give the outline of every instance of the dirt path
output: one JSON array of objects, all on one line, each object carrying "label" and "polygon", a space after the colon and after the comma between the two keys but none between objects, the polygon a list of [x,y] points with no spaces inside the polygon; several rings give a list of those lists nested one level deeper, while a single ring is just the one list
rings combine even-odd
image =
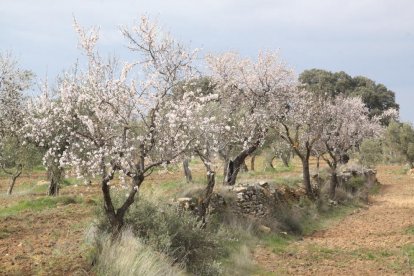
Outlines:
[{"label": "dirt path", "polygon": [[380,194],[371,197],[369,208],[359,210],[326,230],[317,232],[301,241],[292,243],[284,252],[275,254],[266,248],[258,248],[255,252],[255,260],[271,275],[283,275],[287,274],[298,275],[414,275],[414,264],[412,260],[414,253],[414,178],[409,176],[396,174],[397,167],[384,166],[379,169],[378,179],[383,184]]}]

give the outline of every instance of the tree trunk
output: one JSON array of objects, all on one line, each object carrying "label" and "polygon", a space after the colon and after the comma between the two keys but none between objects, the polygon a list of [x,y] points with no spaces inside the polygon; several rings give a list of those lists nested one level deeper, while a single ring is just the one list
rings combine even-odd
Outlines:
[{"label": "tree trunk", "polygon": [[191,169],[189,167],[189,161],[190,160],[186,159],[183,161],[183,165],[184,173],[186,178],[186,182],[189,183],[193,182],[192,181],[192,176]]},{"label": "tree trunk", "polygon": [[144,179],[144,175],[140,174],[141,175],[135,175],[132,180],[131,190],[130,191],[127,198],[121,207],[115,210],[110,194],[109,181],[113,179],[113,174],[109,176],[104,178],[103,179],[101,185],[102,190],[104,198],[104,209],[111,226],[112,235],[116,236],[120,231],[124,225],[124,217],[126,212],[130,206],[135,200],[135,195],[139,189]]},{"label": "tree trunk", "polygon": [[230,159],[227,163],[227,166],[224,167],[226,167],[225,172],[226,174],[224,176],[224,183],[222,184],[228,184],[229,180],[229,178],[232,174],[233,176],[234,170],[234,162],[231,160]]},{"label": "tree trunk", "polygon": [[333,170],[332,175],[331,173],[330,185],[329,196],[331,200],[334,200],[335,196],[336,188],[338,185],[338,178],[336,170]]},{"label": "tree trunk", "polygon": [[199,213],[198,211],[199,218],[202,222],[204,225],[206,222],[206,218],[207,212],[210,202],[213,192],[215,184],[215,172],[213,171],[208,171],[207,174],[207,178],[208,180],[207,185],[204,196],[201,201],[199,207]]},{"label": "tree trunk", "polygon": [[276,156],[269,156],[265,158],[265,163],[264,165],[265,169],[270,169],[268,168],[274,169],[273,162],[273,161],[275,157]]},{"label": "tree trunk", "polygon": [[7,193],[9,195],[11,195],[15,184],[18,177],[21,175],[22,171],[22,166],[20,165],[19,164],[15,173],[11,175],[10,179],[10,183]]},{"label": "tree trunk", "polygon": [[250,162],[251,166],[251,171],[255,171],[255,161],[256,155],[252,155],[251,158]]},{"label": "tree trunk", "polygon": [[243,164],[245,165],[245,159],[250,155],[257,149],[259,145],[259,141],[258,140],[255,144],[239,153],[239,154],[234,160],[230,160],[226,177],[226,184],[229,185],[235,185],[237,177],[238,174]]},{"label": "tree trunk", "polygon": [[227,182],[228,169],[230,165],[230,160],[228,156],[227,155],[224,157],[223,174],[223,184],[226,184]]},{"label": "tree trunk", "polygon": [[309,157],[308,155],[302,158],[301,159],[302,163],[303,175],[303,181],[306,193],[309,198],[313,199],[314,197],[313,190],[312,190],[310,174],[309,161]]},{"label": "tree trunk", "polygon": [[10,195],[12,194],[14,186],[15,183],[16,185],[16,181],[17,179],[20,175],[21,171],[17,174],[15,174],[10,177],[10,184],[8,189],[7,190],[7,194]]},{"label": "tree trunk", "polygon": [[289,167],[290,159],[290,154],[282,154],[280,157],[285,167]]},{"label": "tree trunk", "polygon": [[249,170],[247,165],[245,161],[245,159],[242,163],[240,168],[241,172],[248,172]]},{"label": "tree trunk", "polygon": [[49,172],[49,177],[50,183],[48,191],[48,195],[51,196],[56,196],[60,193],[59,192],[60,187],[59,187],[61,179],[62,179],[63,169],[61,168],[51,168]]},{"label": "tree trunk", "polygon": [[50,183],[48,191],[48,195],[51,196],[57,196],[59,193],[59,183],[55,180],[57,179],[53,178],[50,181]]},{"label": "tree trunk", "polygon": [[317,162],[316,164],[317,174],[319,178],[320,168],[320,157],[318,154],[317,158]]}]

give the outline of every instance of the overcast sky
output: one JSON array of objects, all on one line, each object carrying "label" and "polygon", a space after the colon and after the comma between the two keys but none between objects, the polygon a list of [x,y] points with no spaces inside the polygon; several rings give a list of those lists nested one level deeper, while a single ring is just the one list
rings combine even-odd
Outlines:
[{"label": "overcast sky", "polygon": [[77,48],[77,38],[72,27],[74,15],[80,24],[86,26],[96,25],[101,27],[101,51],[105,53],[125,55],[125,43],[119,32],[119,25],[130,25],[143,14],[155,18],[177,38],[193,47],[202,47],[204,52],[239,51],[244,55],[254,57],[260,49],[279,49],[286,62],[295,69],[298,74],[305,69],[318,68],[334,71],[344,71],[353,76],[363,75],[385,85],[396,93],[397,101],[401,106],[401,115],[403,120],[414,122],[414,0],[408,0],[260,0],[253,1],[233,0],[212,0],[208,1],[184,0],[175,1],[105,0],[74,0],[68,1],[46,0],[0,0],[0,51],[12,51],[23,66],[34,71],[41,80],[47,75],[51,79],[64,69],[70,67],[80,55]]}]

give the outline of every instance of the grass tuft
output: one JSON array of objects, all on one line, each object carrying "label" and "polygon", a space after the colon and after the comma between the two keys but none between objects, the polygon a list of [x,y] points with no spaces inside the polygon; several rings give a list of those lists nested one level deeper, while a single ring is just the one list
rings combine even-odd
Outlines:
[{"label": "grass tuft", "polygon": [[23,200],[11,206],[0,209],[0,217],[5,217],[17,215],[22,212],[27,211],[39,212],[45,209],[54,208],[58,205],[64,205],[80,203],[83,201],[80,197],[61,196],[59,197],[46,197],[29,200]]}]

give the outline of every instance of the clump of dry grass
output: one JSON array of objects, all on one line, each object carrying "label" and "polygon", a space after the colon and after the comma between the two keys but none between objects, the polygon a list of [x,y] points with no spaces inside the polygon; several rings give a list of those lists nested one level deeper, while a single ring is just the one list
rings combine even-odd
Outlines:
[{"label": "clump of dry grass", "polygon": [[143,243],[136,237],[134,235],[130,229],[126,229],[122,233],[116,240],[113,240],[110,235],[104,235],[99,237],[100,252],[97,258],[97,263],[95,268],[98,275],[116,275],[155,276],[186,275],[178,265],[173,265],[173,261],[165,255],[155,251]]}]

